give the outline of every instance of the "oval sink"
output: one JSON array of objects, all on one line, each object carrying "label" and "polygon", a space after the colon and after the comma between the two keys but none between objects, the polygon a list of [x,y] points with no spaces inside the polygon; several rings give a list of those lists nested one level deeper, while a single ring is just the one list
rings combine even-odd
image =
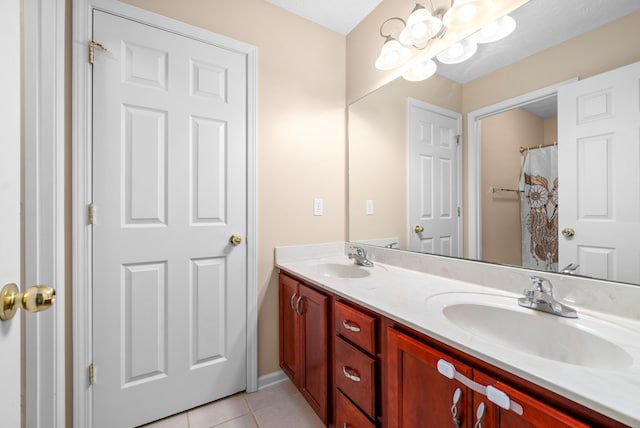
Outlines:
[{"label": "oval sink", "polygon": [[503,296],[468,293],[449,293],[435,296],[427,300],[427,305],[436,305],[445,319],[458,327],[491,344],[509,348],[516,351],[570,364],[601,369],[614,368],[618,369],[631,366],[633,362],[632,356],[621,347],[612,341],[618,338],[621,343],[633,343],[624,338],[631,335],[623,330],[603,321],[579,315],[579,319],[568,319],[524,308],[519,307],[516,298]]},{"label": "oval sink", "polygon": [[360,266],[353,264],[348,265],[336,263],[324,263],[314,266],[319,274],[326,277],[343,278],[362,278],[370,275],[370,271]]}]

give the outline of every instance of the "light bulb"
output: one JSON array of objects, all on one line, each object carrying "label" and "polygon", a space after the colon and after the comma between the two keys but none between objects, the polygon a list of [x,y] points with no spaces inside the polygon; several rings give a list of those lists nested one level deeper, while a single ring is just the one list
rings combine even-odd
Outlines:
[{"label": "light bulb", "polygon": [[458,42],[457,42],[450,47],[448,51],[450,57],[454,58],[458,58],[461,57],[464,52],[464,49],[462,44]]},{"label": "light bulb", "polygon": [[411,28],[411,34],[414,39],[421,39],[425,37],[426,37],[428,28],[424,22],[420,22],[416,24]]},{"label": "light bulb", "polygon": [[475,16],[477,11],[477,7],[473,4],[464,4],[460,9],[458,13],[458,15],[460,22],[465,23],[472,21]]}]

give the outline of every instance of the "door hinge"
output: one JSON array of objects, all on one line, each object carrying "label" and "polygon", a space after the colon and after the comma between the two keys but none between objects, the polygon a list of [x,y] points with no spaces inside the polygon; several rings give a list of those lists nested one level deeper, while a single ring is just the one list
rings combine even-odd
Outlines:
[{"label": "door hinge", "polygon": [[457,215],[459,218],[461,214],[461,210],[460,207],[457,207]]},{"label": "door hinge", "polygon": [[107,49],[101,44],[92,40],[88,43],[89,49],[89,64],[93,65],[94,63],[95,47],[97,47],[103,51],[107,51]]},{"label": "door hinge", "polygon": [[93,363],[91,363],[88,368],[89,376],[89,383],[90,385],[94,385],[95,383],[95,367]]},{"label": "door hinge", "polygon": [[462,136],[460,135],[456,135],[456,144],[459,145],[460,145],[462,138]]},{"label": "door hinge", "polygon": [[92,225],[95,224],[96,216],[96,208],[94,203],[89,203],[88,206],[88,224]]}]

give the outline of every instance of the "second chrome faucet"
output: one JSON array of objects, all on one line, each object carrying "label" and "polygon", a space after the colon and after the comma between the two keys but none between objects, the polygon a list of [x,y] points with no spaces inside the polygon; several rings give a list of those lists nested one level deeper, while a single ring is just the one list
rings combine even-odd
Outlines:
[{"label": "second chrome faucet", "polygon": [[524,290],[525,297],[518,298],[518,304],[524,307],[545,312],[562,317],[573,318],[577,318],[577,313],[574,309],[559,302],[553,296],[553,290],[551,282],[545,278],[537,276],[531,276],[532,287]]}]

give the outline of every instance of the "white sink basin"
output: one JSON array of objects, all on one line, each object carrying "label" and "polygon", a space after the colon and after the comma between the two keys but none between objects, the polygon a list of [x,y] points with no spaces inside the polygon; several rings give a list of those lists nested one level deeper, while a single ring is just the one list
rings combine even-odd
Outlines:
[{"label": "white sink basin", "polygon": [[606,322],[578,313],[579,319],[568,319],[518,306],[516,298],[478,293],[446,293],[427,298],[426,303],[430,310],[436,310],[434,314],[487,343],[543,358],[580,366],[604,369],[611,368],[619,369],[633,365],[633,357],[618,344],[635,343],[633,333]]},{"label": "white sink basin", "polygon": [[322,263],[315,266],[317,273],[325,277],[342,278],[363,278],[370,275],[370,268],[366,268],[353,264],[326,263]]}]

